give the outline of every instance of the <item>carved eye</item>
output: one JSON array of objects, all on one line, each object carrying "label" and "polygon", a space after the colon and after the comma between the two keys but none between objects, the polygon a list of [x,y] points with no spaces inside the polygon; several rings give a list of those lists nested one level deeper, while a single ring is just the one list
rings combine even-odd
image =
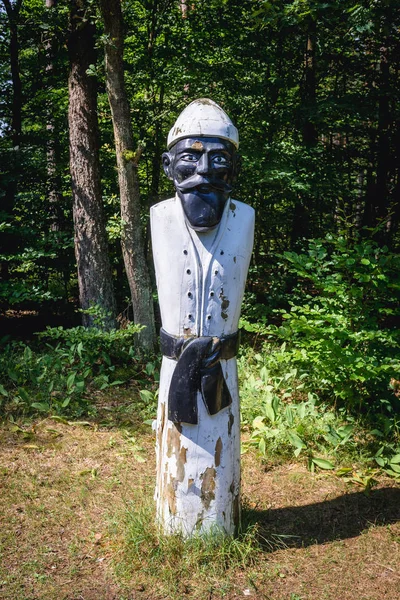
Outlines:
[{"label": "carved eye", "polygon": [[213,162],[218,165],[229,165],[229,160],[223,155],[217,155],[213,157]]},{"label": "carved eye", "polygon": [[180,157],[180,161],[181,160],[188,162],[195,162],[197,161],[197,157],[196,155],[187,153],[188,154],[184,154]]}]

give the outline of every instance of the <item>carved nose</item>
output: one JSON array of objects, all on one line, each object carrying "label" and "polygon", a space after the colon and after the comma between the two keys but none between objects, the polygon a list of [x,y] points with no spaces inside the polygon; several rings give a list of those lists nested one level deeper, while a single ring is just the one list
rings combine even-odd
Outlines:
[{"label": "carved nose", "polygon": [[205,174],[209,172],[209,164],[208,157],[206,153],[204,153],[200,158],[198,162],[197,169],[197,173],[200,174]]}]

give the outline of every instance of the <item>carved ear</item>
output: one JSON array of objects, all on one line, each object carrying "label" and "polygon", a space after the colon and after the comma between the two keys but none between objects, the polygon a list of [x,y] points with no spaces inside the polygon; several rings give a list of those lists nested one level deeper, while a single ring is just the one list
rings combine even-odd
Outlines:
[{"label": "carved ear", "polygon": [[241,170],[242,166],[242,158],[240,154],[236,153],[235,153],[234,157],[233,172],[233,180],[234,182],[237,178]]},{"label": "carved ear", "polygon": [[162,160],[164,171],[166,176],[171,180],[173,179],[170,167],[171,163],[171,154],[168,152],[164,152],[162,155]]}]

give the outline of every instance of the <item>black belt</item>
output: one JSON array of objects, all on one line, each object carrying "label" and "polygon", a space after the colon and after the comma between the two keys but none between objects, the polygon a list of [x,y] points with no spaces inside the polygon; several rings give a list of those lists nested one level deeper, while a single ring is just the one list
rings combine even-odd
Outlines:
[{"label": "black belt", "polygon": [[197,406],[197,392],[200,391],[209,414],[214,415],[232,403],[232,398],[223,376],[220,359],[230,359],[237,355],[239,343],[239,332],[219,338],[206,336],[185,338],[173,336],[161,328],[160,337],[162,354],[167,357],[178,361],[171,379],[168,400],[168,417],[173,423],[182,422],[196,425],[198,421]]}]

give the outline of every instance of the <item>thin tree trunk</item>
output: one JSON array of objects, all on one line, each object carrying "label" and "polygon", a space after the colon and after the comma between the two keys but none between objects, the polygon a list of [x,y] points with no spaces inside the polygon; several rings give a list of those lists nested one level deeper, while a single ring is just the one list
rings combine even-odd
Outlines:
[{"label": "thin tree trunk", "polygon": [[[163,112],[164,98],[164,83],[162,82],[158,85],[153,83],[157,80],[157,75],[154,68],[154,47],[157,39],[159,24],[163,17],[163,13],[170,8],[167,0],[159,4],[158,0],[154,0],[151,6],[151,16],[149,20],[148,34],[147,55],[148,64],[147,68],[148,72],[148,86],[146,89],[146,93],[151,100],[154,119],[154,144],[152,148],[151,169],[151,183],[149,191],[148,203],[149,207],[159,201],[159,188],[161,168],[161,157],[164,145],[162,138],[162,122],[159,115]],[[145,229],[145,255],[148,256],[150,244],[150,229],[148,224]]]},{"label": "thin tree trunk", "polygon": [[389,71],[388,42],[386,39],[385,45],[380,48],[380,66],[379,89],[378,114],[377,160],[376,169],[375,207],[376,215],[376,221],[378,222],[388,216],[388,170],[390,166],[390,159],[391,149],[389,131],[391,123],[389,96]]},{"label": "thin tree trunk", "polygon": [[316,60],[315,56],[316,38],[316,20],[310,17],[309,24],[306,48],[304,59],[304,76],[303,101],[303,109],[305,113],[303,120],[302,134],[304,142],[309,145],[314,145],[317,140],[317,130],[315,125],[316,99]]},{"label": "thin tree trunk", "polygon": [[[116,311],[102,203],[100,180],[96,82],[94,77],[88,76],[87,71],[90,65],[95,64],[96,60],[94,45],[95,27],[88,18],[87,12],[88,6],[85,0],[72,0],[70,4],[70,34],[68,44],[70,63],[69,88],[69,109],[68,113],[70,144],[70,169],[72,181],[73,212],[75,236],[75,253],[77,262],[80,303],[82,309],[89,309],[93,306],[98,306],[105,312],[102,325],[106,330],[116,325],[115,315]],[[87,326],[100,325],[91,314],[83,314],[83,324]]]},{"label": "thin tree trunk", "polygon": [[[390,87],[389,55],[390,41],[386,37],[379,48],[379,62],[372,61],[373,75],[371,87],[378,91],[377,100],[377,128],[371,128],[369,147],[369,166],[367,172],[367,181],[363,221],[363,226],[375,227],[385,219],[389,218],[390,205],[389,188],[390,173],[393,163],[393,147],[391,143],[391,131],[393,123],[393,118],[390,108]],[[381,228],[376,234],[376,238],[383,243],[388,233],[388,229],[392,228],[392,223],[388,223],[386,231]]]},{"label": "thin tree trunk", "polygon": [[[57,170],[57,165],[59,157],[59,152],[56,128],[56,120],[54,114],[53,102],[49,102],[47,108],[47,122],[46,127],[47,133],[46,148],[48,201],[50,222],[50,231],[59,231],[62,229],[61,192],[61,182]],[[49,30],[45,33],[46,37],[44,44],[46,60],[45,73],[46,86],[48,90],[52,90],[54,83],[54,60],[56,48],[56,39],[53,31]],[[45,4],[46,8],[51,10],[56,7],[57,0],[46,0]]]},{"label": "thin tree trunk", "polygon": [[19,59],[18,20],[20,9],[22,4],[22,0],[18,0],[12,7],[10,0],[2,0],[6,10],[9,22],[10,34],[10,55],[11,75],[13,87],[12,114],[12,120],[11,124],[12,130],[12,139],[14,148],[19,146],[22,126],[22,85],[20,76]]},{"label": "thin tree trunk", "polygon": [[[7,14],[9,24],[10,38],[9,45],[12,88],[11,127],[11,138],[12,148],[11,159],[8,166],[9,177],[5,188],[5,192],[2,204],[2,210],[6,215],[11,216],[13,212],[18,186],[18,178],[20,174],[20,150],[22,127],[22,86],[20,74],[19,55],[18,22],[22,0],[17,0],[13,6],[9,0],[2,0]],[[17,237],[14,233],[10,233],[4,236],[4,241],[1,245],[0,249],[2,254],[13,254],[17,251],[18,245],[18,241]],[[1,277],[5,280],[9,280],[9,262],[6,260],[1,262]]]},{"label": "thin tree trunk", "polygon": [[113,123],[120,194],[122,223],[121,242],[124,262],[130,288],[133,307],[134,322],[146,326],[139,335],[139,343],[142,348],[152,351],[156,341],[151,283],[145,257],[140,218],[140,200],[137,167],[140,151],[135,151],[131,126],[129,106],[124,81],[123,52],[123,21],[120,0],[99,0],[105,29],[108,40],[105,49],[107,89]]}]

